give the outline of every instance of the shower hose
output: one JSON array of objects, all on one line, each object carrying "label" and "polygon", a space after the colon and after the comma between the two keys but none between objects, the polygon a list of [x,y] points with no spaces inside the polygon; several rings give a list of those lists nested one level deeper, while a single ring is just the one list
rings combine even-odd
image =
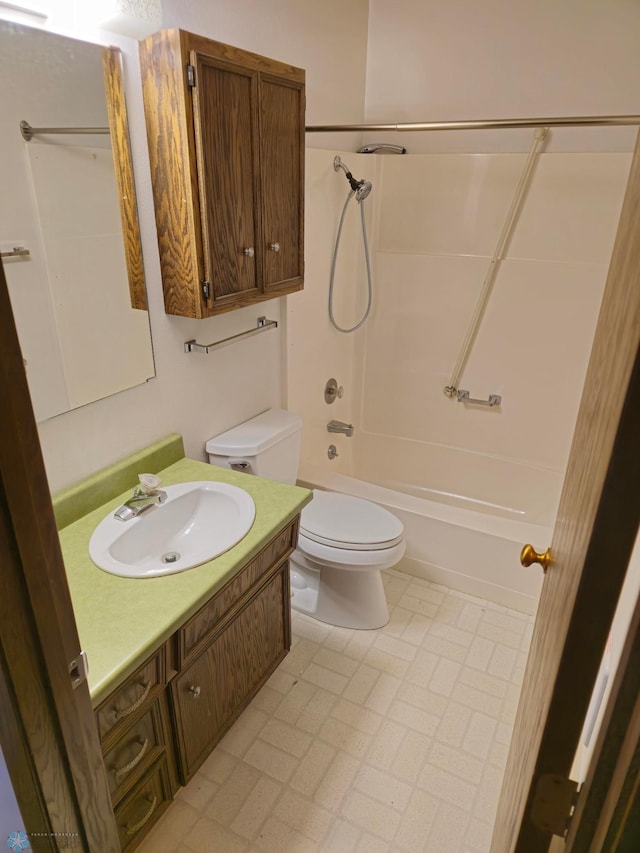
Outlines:
[{"label": "shower hose", "polygon": [[331,264],[328,307],[330,322],[337,331],[344,333],[351,333],[360,328],[366,321],[370,313],[372,302],[372,282],[370,260],[363,201],[358,202],[360,207],[363,239],[367,276],[367,306],[361,319],[353,326],[349,328],[343,328],[336,321],[333,311],[333,298],[335,271],[338,251],[344,219],[349,202],[355,193],[351,189],[346,199],[339,222]]}]

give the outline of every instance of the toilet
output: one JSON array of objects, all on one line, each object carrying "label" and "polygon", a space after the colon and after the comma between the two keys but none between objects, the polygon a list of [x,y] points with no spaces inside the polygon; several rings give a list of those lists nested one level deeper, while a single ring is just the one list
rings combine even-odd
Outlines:
[{"label": "toilet", "polygon": [[[362,629],[380,628],[388,622],[389,614],[380,572],[397,564],[405,552],[404,526],[392,513],[369,501],[340,493],[314,490],[313,499],[302,511],[298,544],[290,559],[291,595],[292,608],[335,626]],[[302,422],[298,414],[273,408],[207,441],[206,448],[210,463],[295,485],[298,470]]]}]

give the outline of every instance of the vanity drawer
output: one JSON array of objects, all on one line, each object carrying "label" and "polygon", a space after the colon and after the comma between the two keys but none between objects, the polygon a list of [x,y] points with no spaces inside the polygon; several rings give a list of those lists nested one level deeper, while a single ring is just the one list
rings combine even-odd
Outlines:
[{"label": "vanity drawer", "polygon": [[161,755],[165,752],[168,739],[166,715],[163,702],[159,699],[121,735],[117,742],[104,756],[104,760],[111,797],[115,803],[133,780],[138,777]]},{"label": "vanity drawer", "polygon": [[283,530],[252,560],[236,575],[180,629],[178,634],[179,668],[187,661],[195,657],[207,644],[223,616],[227,615],[247,592],[266,574],[292,552],[297,543],[299,520],[299,515]]},{"label": "vanity drawer", "polygon": [[166,680],[166,651],[164,646],[126,680],[96,711],[96,718],[101,741],[110,740],[106,745],[109,749],[115,737],[129,724],[134,715],[152,703],[163,690]]},{"label": "vanity drawer", "polygon": [[161,757],[149,770],[141,780],[114,810],[119,837],[123,853],[135,848],[172,801],[170,778],[166,757]]}]

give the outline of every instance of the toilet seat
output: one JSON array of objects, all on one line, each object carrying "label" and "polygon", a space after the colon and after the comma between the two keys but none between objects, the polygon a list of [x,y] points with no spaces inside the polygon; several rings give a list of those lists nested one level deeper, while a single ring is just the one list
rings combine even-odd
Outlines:
[{"label": "toilet seat", "polygon": [[[348,550],[355,559],[353,552],[363,551],[368,552],[391,549],[403,542],[404,530],[402,522],[386,510],[369,501],[339,493],[314,490],[312,502],[301,512],[300,535],[306,542],[304,550],[313,549],[312,543],[331,549]],[[368,562],[364,559],[357,562]]]},{"label": "toilet seat", "polygon": [[297,552],[305,558],[316,568],[323,566],[328,566],[345,570],[361,571],[368,568],[381,570],[397,564],[404,554],[406,546],[404,539],[388,548],[379,547],[375,549],[361,550],[331,546],[311,540],[300,532],[297,545]]}]

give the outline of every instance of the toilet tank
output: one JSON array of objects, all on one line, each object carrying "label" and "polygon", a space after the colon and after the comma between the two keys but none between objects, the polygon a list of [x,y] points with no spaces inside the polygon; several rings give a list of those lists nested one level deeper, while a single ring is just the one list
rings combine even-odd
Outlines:
[{"label": "toilet tank", "polygon": [[238,425],[223,433],[208,440],[206,446],[209,463],[295,485],[298,471],[300,451],[302,421],[299,416],[291,412],[279,409],[271,409]]}]

